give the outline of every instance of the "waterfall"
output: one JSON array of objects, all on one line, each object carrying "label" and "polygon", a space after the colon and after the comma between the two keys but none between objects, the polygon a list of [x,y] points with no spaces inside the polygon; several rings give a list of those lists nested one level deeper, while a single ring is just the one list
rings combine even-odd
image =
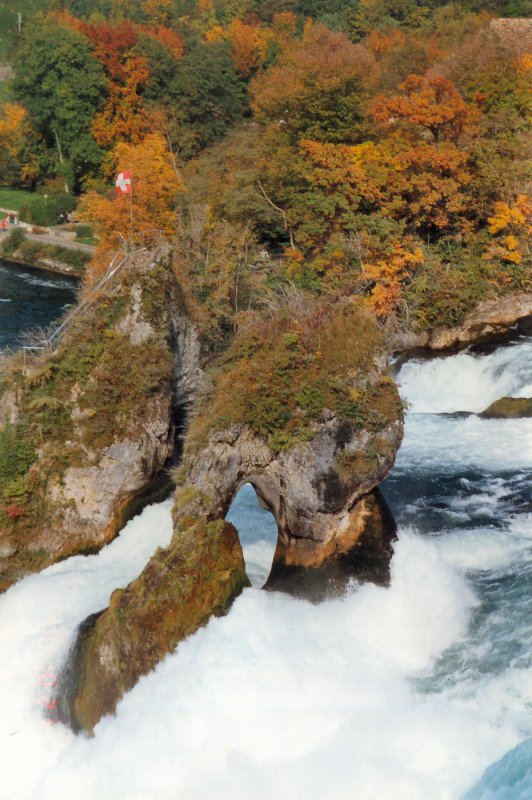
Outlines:
[{"label": "waterfall", "polygon": [[[530,754],[532,687],[531,671],[532,565],[532,420],[494,420],[446,415],[458,411],[477,412],[502,395],[527,396],[530,392],[532,341],[523,339],[484,355],[463,354],[404,363],[398,377],[409,406],[405,439],[393,471],[383,488],[399,524],[390,588],[354,585],[348,595],[316,606],[275,592],[262,592],[259,584],[243,591],[227,616],[210,620],[121,700],[115,717],[103,718],[91,740],[47,719],[46,707],[79,622],[106,605],[111,592],[137,575],[152,551],[170,540],[170,503],[150,507],[128,524],[118,539],[96,556],[71,558],[13,586],[0,600],[0,800],[120,799],[285,800],[305,797],[314,800],[521,800],[532,797]],[[269,516],[257,507],[250,511],[253,494],[244,492],[230,512],[258,578],[267,571],[272,552],[265,545]]]}]

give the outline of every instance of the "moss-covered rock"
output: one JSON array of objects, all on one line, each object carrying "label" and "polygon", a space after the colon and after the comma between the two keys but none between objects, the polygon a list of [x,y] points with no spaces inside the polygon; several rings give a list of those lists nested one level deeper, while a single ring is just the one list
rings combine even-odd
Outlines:
[{"label": "moss-covered rock", "polygon": [[232,525],[224,521],[208,521],[204,517],[179,522],[170,546],[156,553],[140,576],[125,589],[113,592],[109,607],[101,614],[91,619],[81,632],[77,647],[72,656],[78,668],[75,681],[67,689],[65,685],[59,687],[62,707],[73,726],[90,732],[103,715],[113,712],[122,695],[135,684],[140,676],[148,672],[184,638],[206,623],[212,614],[224,614],[234,599],[248,583],[238,534]]},{"label": "moss-covered rock", "polygon": [[528,418],[532,418],[532,398],[521,398],[503,397],[490,405],[485,411],[480,414],[481,417],[489,419],[503,419]]},{"label": "moss-covered rock", "polygon": [[173,450],[180,408],[191,398],[198,363],[199,347],[195,330],[189,322],[168,252],[161,252],[156,260],[147,252],[139,255],[125,266],[106,289],[93,299],[72,320],[58,348],[42,357],[24,360],[20,352],[3,364],[0,403],[0,591],[30,571],[38,570],[59,559],[75,553],[95,551],[112,538],[124,522],[131,499],[141,493],[163,467]]}]

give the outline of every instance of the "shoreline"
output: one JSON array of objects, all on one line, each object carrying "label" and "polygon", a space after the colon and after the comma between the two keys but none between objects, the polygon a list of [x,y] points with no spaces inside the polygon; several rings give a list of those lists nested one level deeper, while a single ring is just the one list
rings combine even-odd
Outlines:
[{"label": "shoreline", "polygon": [[39,259],[30,261],[14,255],[6,256],[0,254],[0,262],[15,267],[21,267],[38,270],[40,272],[47,272],[82,281],[85,270],[80,271],[70,265],[55,259]]}]

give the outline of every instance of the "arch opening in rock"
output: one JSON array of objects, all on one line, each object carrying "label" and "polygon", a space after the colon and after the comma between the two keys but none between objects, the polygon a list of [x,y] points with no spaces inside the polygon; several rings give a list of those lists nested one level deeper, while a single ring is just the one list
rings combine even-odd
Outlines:
[{"label": "arch opening in rock", "polygon": [[274,554],[277,546],[278,534],[277,524],[273,515],[260,494],[251,483],[245,483],[239,488],[234,497],[226,517],[237,529],[244,556],[247,575],[253,587],[262,588],[266,582],[271,570]]}]

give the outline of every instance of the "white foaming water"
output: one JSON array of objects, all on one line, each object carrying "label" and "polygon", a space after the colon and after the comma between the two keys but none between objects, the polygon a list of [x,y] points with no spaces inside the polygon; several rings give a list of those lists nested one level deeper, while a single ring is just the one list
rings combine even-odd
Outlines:
[{"label": "white foaming water", "polygon": [[73,743],[73,735],[60,725],[53,726],[43,718],[57,675],[65,658],[76,628],[89,614],[105,607],[113,588],[127,583],[139,573],[155,548],[169,543],[172,531],[170,512],[171,504],[167,502],[146,509],[141,517],[133,519],[118,538],[98,555],[88,557],[78,556],[52,566],[39,575],[29,577],[14,586],[0,598],[0,799],[13,800],[19,797],[37,798],[36,786],[40,778],[53,764],[59,754]]},{"label": "white foaming water", "polygon": [[499,471],[515,470],[532,467],[532,419],[508,420],[488,420],[473,416],[462,418],[441,417],[437,415],[412,413],[408,415],[405,425],[405,438],[397,459],[398,467],[411,468],[422,465],[424,469],[439,468],[456,472],[465,469],[481,469]]},{"label": "white foaming water", "polygon": [[[529,800],[517,785],[526,787],[528,748],[518,743],[531,734],[532,678],[525,658],[530,616],[523,607],[516,636],[524,648],[512,641],[510,615],[520,601],[517,575],[530,573],[532,538],[529,513],[515,513],[510,519],[424,536],[404,527],[399,530],[389,590],[365,584],[340,600],[330,600],[318,606],[254,587],[244,591],[225,618],[215,619],[184,642],[120,702],[116,717],[103,718],[91,740],[45,721],[42,710],[50,691],[48,684],[63,663],[78,622],[107,604],[109,593],[139,572],[151,551],[170,537],[169,503],[147,509],[99,556],[72,558],[14,586],[0,600],[0,800],[22,800],[288,800],[459,800],[476,783],[466,800]],[[492,470],[502,473],[527,460],[528,423],[451,419],[412,413],[396,470],[408,480],[445,474],[464,490],[446,497],[454,517],[474,520],[483,515],[495,519],[514,492],[504,477],[483,474]],[[247,566],[259,587],[269,569],[272,549],[264,535],[270,519],[250,509],[251,487],[244,487],[245,502],[233,516],[235,525],[251,519],[254,536],[242,535]],[[423,387],[429,362],[409,367],[414,385]],[[466,467],[481,476],[474,486],[468,477],[459,477]],[[513,770],[515,796],[504,782],[508,769]],[[451,405],[452,385],[440,402]]]},{"label": "white foaming water", "polygon": [[60,669],[77,622],[106,604],[109,591],[132,578],[152,546],[166,543],[171,531],[169,503],[148,509],[100,556],[72,558],[14,586],[0,601],[3,622],[1,688],[3,759],[0,781],[1,799],[80,800],[169,800],[178,797],[210,800],[288,798],[382,800],[446,800],[455,798],[473,782],[483,767],[520,741],[515,729],[494,713],[492,705],[455,695],[418,697],[408,679],[427,670],[444,650],[464,636],[470,614],[478,603],[464,578],[437,544],[404,529],[396,548],[390,590],[365,585],[345,598],[316,606],[281,595],[248,588],[225,618],[214,619],[147,676],[121,701],[116,718],[104,718],[90,741],[44,721],[38,696],[49,694],[38,679]]},{"label": "white foaming water", "polygon": [[473,355],[467,352],[445,358],[438,358],[427,361],[410,360],[404,364],[398,377],[402,394],[408,402],[412,411],[434,413],[463,411],[480,412],[496,400],[504,396],[519,397],[532,397],[532,340],[526,339],[510,347],[502,347],[488,355]]},{"label": "white foaming water", "polygon": [[[67,652],[69,633],[83,616],[102,607],[106,592],[125,580],[124,563],[130,555],[128,530],[113,546],[118,564],[114,575],[96,562],[104,556],[71,559],[11,589],[1,601],[4,626],[2,685],[2,723],[5,761],[1,774],[2,798],[76,798],[80,800],[128,798],[233,798],[352,797],[355,786],[358,798],[444,798],[468,786],[476,775],[472,751],[481,750],[493,758],[501,754],[499,736],[488,725],[479,737],[477,717],[468,709],[444,709],[439,700],[417,701],[407,679],[430,666],[434,659],[465,632],[469,614],[476,601],[465,581],[443,560],[434,544],[404,530],[397,548],[390,590],[366,585],[346,598],[315,606],[278,594],[246,589],[226,618],[214,620],[183,644],[122,700],[116,718],[106,718],[97,726],[95,739],[77,738],[60,726],[51,727],[40,715],[38,677],[41,670],[57,669]],[[167,532],[170,518],[168,505],[149,509],[135,523],[147,533],[154,524]],[[517,742],[509,729],[502,738],[506,749]],[[24,767],[31,752],[31,771]],[[449,785],[449,769],[456,775]]]}]

